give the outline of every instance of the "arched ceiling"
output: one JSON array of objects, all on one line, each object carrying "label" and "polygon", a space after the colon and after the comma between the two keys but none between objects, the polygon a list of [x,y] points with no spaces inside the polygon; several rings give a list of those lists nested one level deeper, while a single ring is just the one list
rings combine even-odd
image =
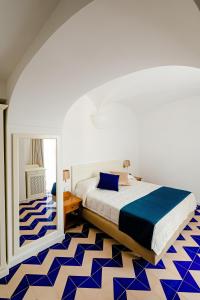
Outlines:
[{"label": "arched ceiling", "polygon": [[153,108],[158,105],[166,104],[175,101],[193,98],[198,96],[200,101],[200,69],[181,66],[164,66],[160,67],[147,69],[136,72],[111,81],[91,91],[85,95],[96,104],[97,110],[101,110],[103,107],[111,102],[115,102],[127,104],[137,113],[141,113],[145,111]]},{"label": "arched ceiling", "polygon": [[[13,44],[13,40],[17,42],[22,48],[24,41],[24,35],[19,37],[19,25],[22,24],[23,28],[27,33],[31,41],[31,28],[30,23],[32,18],[34,17],[34,23],[37,28],[39,23],[38,21],[42,16],[38,17],[38,11],[42,12],[41,6],[34,10],[32,5],[31,9],[34,11],[24,12],[28,1],[29,6],[33,1],[36,6],[38,1],[40,6],[49,5],[51,1],[58,2],[57,6],[53,11],[40,30],[36,38],[32,39],[32,43],[26,50],[14,69],[13,69],[7,81],[7,96],[10,100],[10,96],[20,75],[26,66],[46,41],[50,38],[53,33],[76,13],[93,0],[52,0],[48,1],[36,0],[17,0],[15,1],[20,9],[24,1],[26,4],[21,10],[17,10],[13,9],[13,5],[8,6],[7,11],[9,12],[12,8],[16,18],[20,20],[14,23],[18,30],[14,30],[15,34],[12,38],[12,44],[8,47],[7,30],[7,26],[3,26],[4,37],[5,35],[7,39],[1,39],[2,44],[6,45],[7,50],[6,56],[4,60],[4,63],[6,66],[9,59],[9,55],[10,51],[15,53],[17,45]],[[14,2],[11,0],[2,0],[7,3]],[[7,22],[10,22],[10,18],[7,18]],[[1,87],[0,89],[0,98],[1,96]],[[26,26],[23,25],[26,23]],[[30,14],[32,17],[31,19]]]},{"label": "arched ceiling", "polygon": [[87,92],[114,79],[141,70],[166,65],[179,65],[200,67],[200,42],[199,37],[200,25],[199,10],[192,0],[153,0],[149,1],[143,0],[95,0],[77,13],[56,31],[36,54],[21,74],[11,97],[8,119],[8,125],[17,124],[24,127],[31,126],[61,128],[66,113],[71,104]]},{"label": "arched ceiling", "polygon": [[1,39],[0,44],[0,80],[7,80],[10,74],[18,62],[22,57],[30,44],[37,35],[42,27],[57,5],[59,0],[50,0],[46,1],[34,0],[1,0],[0,5],[0,35]]}]

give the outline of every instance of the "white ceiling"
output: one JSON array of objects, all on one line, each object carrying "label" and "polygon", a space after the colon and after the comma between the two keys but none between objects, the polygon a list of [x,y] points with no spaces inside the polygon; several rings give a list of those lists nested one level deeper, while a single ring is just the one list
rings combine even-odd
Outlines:
[{"label": "white ceiling", "polygon": [[188,67],[176,66],[164,66],[144,70],[133,73],[111,81],[88,93],[86,96],[95,102],[98,109],[102,109],[111,102],[119,102],[130,105],[130,106],[135,112],[140,113],[153,108],[158,105],[161,105],[180,100],[189,99],[196,97],[200,97],[200,69]]},{"label": "white ceiling", "polygon": [[[7,80],[10,74],[22,57],[24,53],[37,35],[44,24],[60,0],[0,0],[0,67],[0,80]],[[200,7],[200,0],[194,0],[198,7]]]},{"label": "white ceiling", "polygon": [[[95,0],[75,14],[60,27],[45,43],[26,66],[18,79],[9,102],[8,126],[15,128],[17,123],[22,128],[51,128],[52,132],[57,132],[61,130],[66,113],[70,106],[83,95],[107,82],[138,71],[161,66],[188,66],[200,68],[200,41],[199,37],[200,25],[199,11],[193,0],[148,0]],[[162,102],[164,97],[168,99],[177,99],[176,94],[175,98],[167,96],[169,91],[163,86],[168,77],[173,86],[173,90],[168,83],[169,90],[175,94],[176,87],[172,78],[180,75],[172,72],[165,74],[161,83],[158,76],[151,77],[144,74],[147,87],[141,84],[140,89],[135,82],[135,90],[139,93],[138,97],[142,97],[142,92],[146,90],[146,97],[141,101],[153,106],[155,93],[159,91],[160,97],[156,101]],[[183,83],[191,82],[189,76],[186,76],[186,80],[174,81],[179,83],[179,91],[185,88]],[[124,98],[130,95],[121,93]],[[151,84],[154,88],[151,91]],[[188,92],[192,91],[191,86]],[[152,96],[150,101],[150,92]]]},{"label": "white ceiling", "polygon": [[0,80],[6,80],[29,46],[33,40],[37,35],[47,19],[55,8],[59,0],[0,0]]}]

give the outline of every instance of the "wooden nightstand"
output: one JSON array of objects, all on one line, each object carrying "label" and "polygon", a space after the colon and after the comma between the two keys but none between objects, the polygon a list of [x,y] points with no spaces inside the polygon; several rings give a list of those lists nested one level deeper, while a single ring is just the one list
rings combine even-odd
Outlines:
[{"label": "wooden nightstand", "polygon": [[63,195],[64,200],[63,205],[64,223],[64,228],[65,230],[70,227],[76,224],[80,218],[81,212],[81,207],[82,199],[79,198],[74,195],[70,192],[64,192]]},{"label": "wooden nightstand", "polygon": [[142,177],[136,176],[133,177],[138,181],[142,181]]}]

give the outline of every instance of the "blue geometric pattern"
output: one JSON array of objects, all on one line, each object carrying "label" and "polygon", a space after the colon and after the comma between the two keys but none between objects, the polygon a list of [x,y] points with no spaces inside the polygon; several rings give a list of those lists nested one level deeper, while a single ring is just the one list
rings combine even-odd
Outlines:
[{"label": "blue geometric pattern", "polygon": [[163,259],[158,262],[157,265],[153,265],[141,258],[137,258],[126,248],[95,228],[91,224],[86,223],[67,232],[63,241],[56,244],[10,269],[9,275],[0,280],[0,299],[48,299],[48,295],[55,295],[55,299],[103,299],[167,299],[171,300],[186,299],[190,299],[191,295],[195,296],[200,299],[200,218],[200,208],[198,207],[195,216],[185,228],[177,240],[168,250]]},{"label": "blue geometric pattern", "polygon": [[56,230],[56,205],[52,198],[50,194],[42,199],[33,200],[28,203],[20,203],[19,216],[20,214],[20,246],[24,245],[33,240],[37,240],[38,238],[42,237],[47,234],[51,230]]},{"label": "blue geometric pattern", "polygon": [[31,230],[35,229],[35,228],[39,222],[49,222],[53,221],[56,216],[56,212],[53,212],[53,213],[49,215],[50,216],[46,218],[34,219],[33,222],[29,225],[22,225],[20,226],[20,230]]}]

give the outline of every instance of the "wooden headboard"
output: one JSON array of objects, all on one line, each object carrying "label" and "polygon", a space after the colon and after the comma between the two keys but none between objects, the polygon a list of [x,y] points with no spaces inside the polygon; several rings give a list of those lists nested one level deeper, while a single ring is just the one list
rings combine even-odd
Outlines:
[{"label": "wooden headboard", "polygon": [[78,182],[82,180],[87,179],[92,177],[97,176],[100,171],[106,172],[115,171],[125,171],[125,169],[123,167],[123,161],[121,160],[112,160],[114,161],[99,162],[84,164],[79,165],[75,165],[71,167],[71,184],[72,192],[74,192],[75,187]]}]

